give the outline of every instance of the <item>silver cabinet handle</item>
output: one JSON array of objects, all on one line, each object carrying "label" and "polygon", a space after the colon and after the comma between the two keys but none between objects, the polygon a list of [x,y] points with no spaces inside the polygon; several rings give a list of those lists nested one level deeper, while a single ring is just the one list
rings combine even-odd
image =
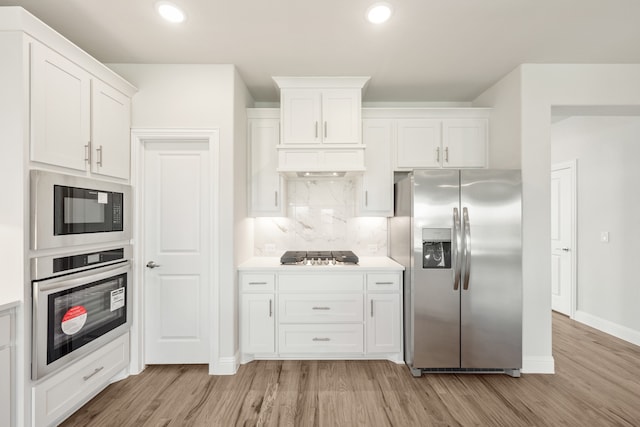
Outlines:
[{"label": "silver cabinet handle", "polygon": [[332,309],[330,307],[322,306],[315,306],[311,308],[313,309],[311,310],[328,310]]},{"label": "silver cabinet handle", "polygon": [[312,340],[312,341],[317,342],[326,342],[330,341],[330,338],[322,338],[314,337]]},{"label": "silver cabinet handle", "polygon": [[449,163],[449,150],[447,146],[444,151],[444,158],[445,162]]},{"label": "silver cabinet handle", "polygon": [[325,121],[324,124],[324,138],[327,138],[327,121]]},{"label": "silver cabinet handle", "polygon": [[149,261],[146,265],[147,268],[153,269],[161,266],[153,261]]},{"label": "silver cabinet handle", "polygon": [[464,240],[464,250],[463,248],[464,255],[465,269],[463,287],[464,290],[468,290],[469,286],[470,272],[471,250],[470,229],[468,210],[465,206],[463,209],[463,218]]},{"label": "silver cabinet handle", "polygon": [[85,162],[90,163],[91,161],[91,155],[90,146],[90,142],[89,142],[84,146],[85,148]]},{"label": "silver cabinet handle", "polygon": [[454,269],[455,273],[454,278],[454,290],[458,291],[460,282],[461,274],[461,261],[460,257],[461,251],[461,243],[460,222],[460,218],[458,208],[453,208],[453,239],[456,245],[456,249],[454,255],[454,262],[455,264]]},{"label": "silver cabinet handle", "polygon": [[103,158],[103,149],[101,144],[96,150],[98,155],[97,165],[101,167],[104,165],[102,164]]},{"label": "silver cabinet handle", "polygon": [[275,191],[275,207],[278,207],[278,191]]},{"label": "silver cabinet handle", "polygon": [[396,283],[392,282],[375,282],[376,285],[393,285]]},{"label": "silver cabinet handle", "polygon": [[365,190],[365,206],[368,206],[368,190]]},{"label": "silver cabinet handle", "polygon": [[436,149],[436,162],[440,162],[440,149],[438,146]]},{"label": "silver cabinet handle", "polygon": [[267,282],[250,282],[247,284],[252,285],[267,285]]},{"label": "silver cabinet handle", "polygon": [[95,369],[91,374],[84,376],[83,375],[83,380],[86,381],[87,381],[94,376],[104,369],[104,365],[100,367]]},{"label": "silver cabinet handle", "polygon": [[372,298],[370,301],[370,316],[373,317],[374,317],[374,302]]},{"label": "silver cabinet handle", "polygon": [[273,313],[273,302],[270,298],[269,303],[269,317],[272,317]]},{"label": "silver cabinet handle", "polygon": [[316,121],[315,124],[315,137],[317,140],[318,136],[318,121]]}]

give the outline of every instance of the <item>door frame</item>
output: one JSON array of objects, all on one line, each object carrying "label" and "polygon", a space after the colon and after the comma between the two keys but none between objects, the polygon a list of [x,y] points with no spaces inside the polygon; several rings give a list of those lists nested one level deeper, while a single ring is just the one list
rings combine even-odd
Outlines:
[{"label": "door frame", "polygon": [[578,255],[577,236],[577,221],[578,217],[577,206],[577,173],[578,163],[576,158],[565,162],[555,163],[551,165],[551,172],[563,169],[569,169],[571,178],[571,215],[572,227],[571,231],[572,235],[571,240],[570,262],[571,268],[570,301],[570,318],[574,319],[577,308],[577,259]]},{"label": "door frame", "polygon": [[219,365],[219,278],[218,274],[219,270],[219,196],[220,142],[219,129],[165,129],[131,128],[131,182],[134,198],[133,232],[134,246],[133,275],[135,283],[133,295],[134,300],[133,321],[131,332],[131,349],[130,374],[139,374],[145,369],[144,340],[145,265],[144,237],[144,207],[142,194],[145,190],[144,186],[145,142],[206,142],[209,150],[209,175],[210,221],[209,243],[211,260],[209,267],[209,275],[211,282],[208,305],[210,309],[209,324],[210,333],[209,374],[213,375]]}]

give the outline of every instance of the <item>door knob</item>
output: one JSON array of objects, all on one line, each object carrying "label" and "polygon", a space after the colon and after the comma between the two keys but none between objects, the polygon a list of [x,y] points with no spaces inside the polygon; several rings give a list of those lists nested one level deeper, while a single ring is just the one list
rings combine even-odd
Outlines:
[{"label": "door knob", "polygon": [[146,265],[146,267],[151,269],[155,268],[160,267],[160,265],[155,263],[154,261],[149,261]]},{"label": "door knob", "polygon": [[563,246],[562,251],[569,252],[570,249],[568,247],[564,247]]}]

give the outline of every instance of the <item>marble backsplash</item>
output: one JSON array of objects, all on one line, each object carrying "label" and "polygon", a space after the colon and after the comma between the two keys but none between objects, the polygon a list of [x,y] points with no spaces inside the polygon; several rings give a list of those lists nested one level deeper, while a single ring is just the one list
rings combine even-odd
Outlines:
[{"label": "marble backsplash", "polygon": [[355,179],[344,178],[342,179],[291,179],[287,181],[287,216],[271,218],[263,217],[254,219],[254,256],[280,256],[285,250],[351,250],[360,256],[387,256],[387,218],[361,217],[356,216]]}]

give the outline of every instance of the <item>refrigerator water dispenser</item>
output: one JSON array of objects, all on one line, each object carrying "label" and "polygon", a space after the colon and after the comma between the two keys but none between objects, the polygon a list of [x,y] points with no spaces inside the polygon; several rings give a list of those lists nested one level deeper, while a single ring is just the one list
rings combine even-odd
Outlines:
[{"label": "refrigerator water dispenser", "polygon": [[446,269],[451,268],[451,228],[424,228],[422,231],[422,266],[426,269],[435,269],[439,268]]}]

